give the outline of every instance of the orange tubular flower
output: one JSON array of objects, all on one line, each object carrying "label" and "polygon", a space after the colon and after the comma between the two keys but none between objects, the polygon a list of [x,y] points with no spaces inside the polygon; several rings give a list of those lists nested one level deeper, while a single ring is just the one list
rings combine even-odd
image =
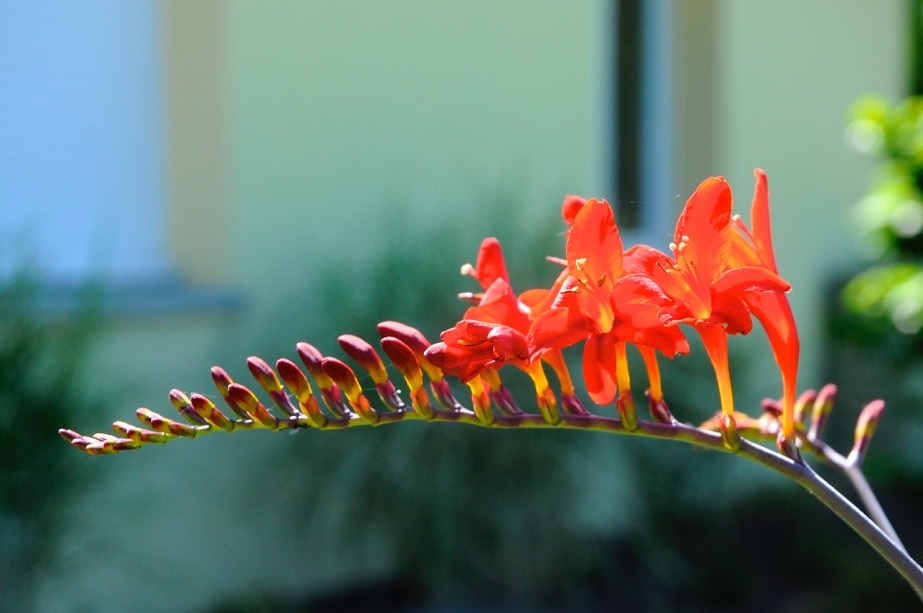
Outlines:
[{"label": "orange tubular flower", "polygon": [[[782,435],[789,440],[794,436],[794,410],[796,399],[796,384],[800,345],[793,314],[786,295],[776,292],[750,294],[745,300],[750,310],[760,321],[766,332],[782,377],[783,397]],[[751,211],[752,232],[737,216],[732,217],[732,222],[739,232],[735,234],[730,257],[734,266],[762,266],[778,274],[772,244],[769,211],[768,184],[765,172],[757,168],[754,172],[756,181]]]},{"label": "orange tubular flower", "polygon": [[572,225],[568,233],[566,248],[569,276],[564,282],[551,309],[538,315],[533,322],[529,336],[531,350],[535,353],[562,348],[585,339],[583,370],[589,396],[598,404],[609,404],[618,394],[620,402],[630,402],[630,385],[625,357],[625,343],[631,343],[651,350],[645,358],[651,383],[652,398],[661,401],[659,371],[650,359],[655,348],[670,357],[688,351],[688,345],[681,331],[675,327],[667,327],[659,319],[660,310],[669,304],[669,299],[647,274],[632,274],[637,266],[626,261],[611,207],[606,202],[591,199],[581,206],[569,209]]},{"label": "orange tubular flower", "polygon": [[[714,368],[718,384],[722,410],[728,416],[733,415],[734,408],[727,354],[727,334],[747,334],[752,329],[751,306],[770,301],[763,296],[787,292],[791,287],[771,269],[758,261],[746,261],[731,255],[742,251],[731,217],[732,197],[730,188],[724,178],[710,178],[702,183],[688,201],[678,221],[673,242],[670,247],[674,257],[662,256],[650,269],[652,277],[676,303],[661,310],[662,321],[671,324],[685,323],[694,327],[701,337]],[[649,252],[643,260],[649,267],[651,260]],[[761,244],[766,237],[761,233]]]},{"label": "orange tubular flower", "polygon": [[[528,333],[533,318],[551,305],[556,289],[563,280],[563,276],[557,281],[553,289],[531,289],[517,297],[510,284],[500,244],[496,238],[486,238],[482,243],[478,254],[476,266],[464,265],[461,272],[475,277],[485,291],[478,294],[461,294],[477,303],[466,311],[464,319],[498,324],[512,328],[524,336]],[[528,373],[535,384],[540,410],[552,423],[558,420],[553,393],[549,387],[540,361],[515,362],[516,366]],[[560,351],[553,351],[541,357],[554,369],[561,386],[562,403],[565,409],[572,413],[582,414],[586,412],[576,395],[564,358]]]}]

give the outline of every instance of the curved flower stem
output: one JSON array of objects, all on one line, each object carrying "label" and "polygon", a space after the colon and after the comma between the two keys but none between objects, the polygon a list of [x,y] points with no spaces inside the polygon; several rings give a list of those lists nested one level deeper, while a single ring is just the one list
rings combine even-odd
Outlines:
[{"label": "curved flower stem", "polygon": [[[811,451],[824,461],[842,471],[850,478],[875,522],[805,464],[743,438],[731,450],[720,433],[677,422],[669,423],[638,421],[631,430],[618,418],[587,414],[561,414],[559,422],[551,423],[541,415],[528,413],[511,415],[497,414],[488,423],[470,409],[457,405],[455,409],[433,409],[432,414],[422,415],[416,411],[404,409],[376,412],[374,422],[352,414],[330,418],[312,425],[308,417],[304,415],[276,419],[261,426],[274,430],[309,428],[324,430],[383,425],[405,421],[425,419],[430,422],[461,423],[490,428],[550,428],[599,431],[651,438],[683,441],[700,447],[738,455],[758,463],[797,482],[861,536],[869,545],[901,574],[923,601],[923,568],[909,556],[896,536],[856,462],[847,460],[820,441],[810,441]],[[87,437],[70,430],[60,430],[61,435],[74,445],[91,453],[110,453],[136,448],[148,443],[163,443],[178,437],[192,438],[216,430],[214,425],[186,426],[145,410],[139,410],[146,423],[159,431],[146,431],[116,421],[114,430],[137,437],[132,439],[103,434]],[[232,420],[235,427],[253,428],[257,423],[249,419]]]},{"label": "curved flower stem", "polygon": [[[923,568],[909,556],[899,541],[890,537],[885,531],[893,532],[893,528],[881,512],[886,529],[873,521],[837,490],[823,479],[806,464],[796,462],[776,452],[742,438],[740,448],[736,454],[761,464],[797,482],[820,501],[857,533],[896,570],[901,574],[923,601]],[[498,417],[495,426],[520,427],[562,427],[603,431],[665,439],[680,440],[702,447],[729,453],[720,434],[700,429],[680,423],[670,424],[639,422],[636,430],[628,431],[618,419],[594,416],[562,415],[562,421],[556,426],[551,426],[539,416],[526,415],[513,417]],[[846,466],[847,475],[860,475],[859,482],[854,481],[865,503],[870,504],[866,497],[871,491],[861,472],[854,467]],[[871,508],[880,508],[873,494],[869,497],[874,503]]]},{"label": "curved flower stem", "polygon": [[818,440],[802,439],[803,443],[808,450],[830,467],[841,472],[850,480],[869,516],[889,537],[900,549],[905,550],[903,545],[867,480],[858,461],[847,458],[822,441]]}]

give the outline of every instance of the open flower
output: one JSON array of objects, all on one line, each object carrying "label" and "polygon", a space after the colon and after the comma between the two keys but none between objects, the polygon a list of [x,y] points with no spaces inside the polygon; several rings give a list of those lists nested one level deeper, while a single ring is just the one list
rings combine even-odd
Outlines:
[{"label": "open flower", "polygon": [[[782,376],[783,396],[782,435],[790,439],[794,434],[794,410],[796,398],[796,384],[800,347],[794,316],[786,295],[778,292],[763,292],[747,294],[745,301],[752,314],[757,317],[765,330]],[[772,243],[769,212],[768,185],[766,173],[757,168],[754,172],[756,180],[751,210],[752,232],[736,215],[731,220],[737,230],[733,237],[731,256],[732,264],[736,266],[762,266],[778,274]]]},{"label": "open flower", "polygon": [[727,352],[727,334],[747,334],[752,329],[751,304],[759,304],[765,292],[780,294],[789,290],[790,286],[772,269],[754,258],[744,258],[740,255],[745,252],[735,231],[731,216],[732,198],[730,187],[723,178],[710,178],[703,182],[689,199],[678,221],[671,249],[674,257],[662,256],[650,270],[653,279],[675,302],[662,310],[661,319],[668,324],[686,323],[694,327],[701,337],[716,373],[722,410],[727,415],[733,415],[734,408]]},{"label": "open flower", "polygon": [[660,312],[671,300],[647,274],[631,274],[636,266],[632,263],[627,264],[611,207],[604,201],[591,199],[573,212],[566,248],[569,275],[563,284],[551,308],[534,319],[529,335],[530,347],[536,353],[560,348],[585,340],[583,367],[588,393],[597,404],[608,404],[619,394],[620,399],[628,401],[630,388],[625,352],[626,342],[645,348],[652,393],[660,398],[659,370],[649,360],[656,348],[670,357],[689,350],[680,329],[665,326],[659,318]]}]

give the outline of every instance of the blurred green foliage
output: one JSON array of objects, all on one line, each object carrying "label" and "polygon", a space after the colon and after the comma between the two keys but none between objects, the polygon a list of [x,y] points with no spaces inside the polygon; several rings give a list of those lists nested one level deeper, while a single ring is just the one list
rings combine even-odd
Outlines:
[{"label": "blurred green foliage", "polygon": [[58,536],[63,533],[68,501],[87,484],[85,473],[79,470],[72,451],[56,434],[60,424],[71,422],[78,412],[91,415],[98,412],[101,403],[90,399],[86,391],[82,363],[96,336],[100,321],[93,291],[88,290],[78,312],[52,313],[43,307],[41,286],[26,274],[0,283],[0,453],[0,611],[28,610],[41,574],[54,570],[54,554]]},{"label": "blurred green foliage", "polygon": [[878,97],[865,97],[856,102],[850,113],[851,120],[847,129],[848,140],[857,150],[880,158],[877,176],[870,190],[855,207],[855,219],[868,254],[875,262],[873,266],[859,273],[847,283],[842,295],[847,317],[853,316],[847,325],[840,326],[840,331],[859,340],[876,340],[887,334],[888,327],[902,334],[919,337],[923,326],[923,97],[912,97],[893,105]]}]

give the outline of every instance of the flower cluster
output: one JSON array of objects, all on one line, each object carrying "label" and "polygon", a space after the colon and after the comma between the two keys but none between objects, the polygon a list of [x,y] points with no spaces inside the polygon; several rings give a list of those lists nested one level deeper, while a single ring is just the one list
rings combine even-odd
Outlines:
[{"label": "flower cluster", "polygon": [[637,424],[626,356],[627,344],[635,345],[644,360],[649,380],[649,404],[654,420],[672,422],[662,391],[657,351],[670,358],[690,351],[681,323],[695,331],[701,338],[716,375],[725,427],[733,427],[734,406],[728,359],[728,335],[749,333],[754,315],[766,331],[782,380],[782,429],[779,442],[792,450],[799,343],[793,315],[785,293],[791,288],[778,274],[771,241],[766,174],[757,169],[750,228],[732,214],[732,190],[722,177],[705,180],[685,204],[667,254],[645,244],[624,249],[612,209],[606,201],[568,196],[561,211],[568,226],[562,272],[550,289],[533,289],[517,295],[511,287],[499,243],[491,237],[483,242],[475,265],[466,265],[462,271],[476,278],[484,291],[466,296],[475,303],[454,327],[442,333],[442,341],[426,349],[425,356],[446,373],[455,374],[470,386],[476,411],[487,413],[490,393],[501,389],[496,371],[507,363],[522,369],[534,380],[541,414],[552,424],[560,417],[541,363],[551,365],[561,384],[563,410],[577,415],[584,411],[574,391],[560,350],[584,341],[582,368],[589,397],[600,406],[615,401],[618,413],[628,430]]},{"label": "flower cluster", "polygon": [[[667,407],[662,390],[657,352],[670,358],[690,351],[683,329],[690,328],[700,335],[716,374],[721,405],[718,419],[703,423],[702,430],[720,430],[727,448],[739,447],[728,361],[728,335],[749,333],[754,315],[765,329],[782,376],[782,402],[774,415],[780,448],[791,458],[799,457],[794,437],[804,434],[796,409],[795,387],[799,349],[797,333],[786,295],[789,285],[778,276],[771,243],[766,175],[758,169],[750,229],[731,213],[731,189],[721,177],[705,180],[690,198],[679,219],[669,255],[644,244],[624,249],[611,207],[605,201],[567,196],[561,212],[567,225],[565,259],[548,258],[562,267],[552,287],[514,293],[499,242],[493,238],[483,240],[475,265],[466,264],[461,271],[477,279],[482,291],[460,295],[471,302],[461,321],[441,334],[441,342],[433,344],[417,329],[395,321],[379,323],[380,347],[407,384],[405,397],[389,378],[388,368],[371,343],[348,333],[338,338],[341,349],[367,374],[384,409],[375,409],[352,367],[304,342],[296,347],[303,368],[287,358],[276,361],[275,369],[256,356],[248,360],[249,369],[276,409],[262,403],[255,393],[215,366],[211,375],[219,394],[234,414],[226,415],[205,395],[172,390],[169,398],[186,423],[175,421],[142,407],[136,413],[144,428],[115,421],[113,434],[99,433],[89,436],[64,428],[59,433],[74,446],[92,454],[105,454],[212,432],[245,429],[343,428],[358,425],[376,425],[412,419],[460,421],[479,425],[517,427],[558,426],[601,428],[632,432],[639,429],[627,363],[627,345],[637,347],[649,376],[648,398],[651,415],[661,425],[679,426]],[[597,406],[615,402],[618,419],[602,417],[587,410],[577,395],[562,350],[583,341],[582,369],[588,395]],[[501,381],[499,370],[511,365],[529,374],[535,386],[537,414],[523,411]],[[471,389],[472,407],[468,409],[455,399],[447,375],[458,377]],[[544,367],[551,366],[558,383],[558,397],[546,377]],[[741,428],[751,428],[751,420],[741,416]],[[311,380],[320,388],[314,395]]]}]

